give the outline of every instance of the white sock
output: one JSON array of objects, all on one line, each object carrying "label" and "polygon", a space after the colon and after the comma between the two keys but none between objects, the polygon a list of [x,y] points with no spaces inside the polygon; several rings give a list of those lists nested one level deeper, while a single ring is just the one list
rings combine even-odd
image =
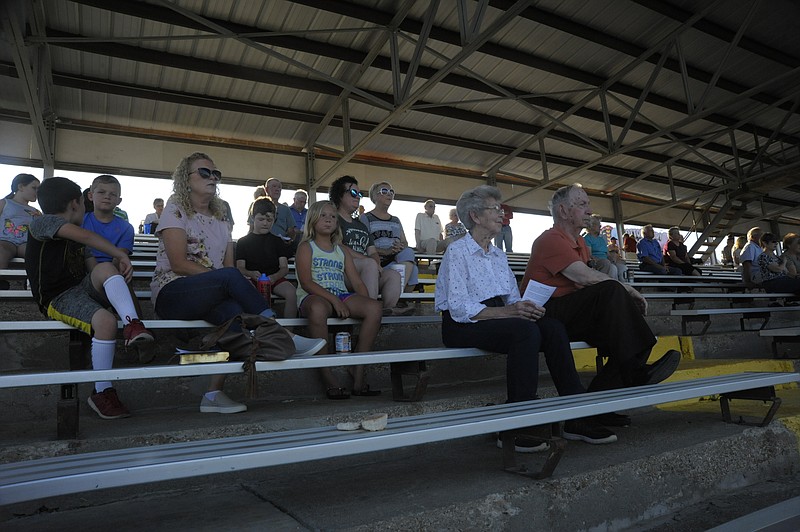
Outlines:
[{"label": "white sock", "polygon": [[216,391],[210,391],[205,393],[205,397],[210,401],[214,401],[216,397],[219,392],[219,390],[214,390]]},{"label": "white sock", "polygon": [[113,275],[106,280],[103,284],[106,296],[124,323],[127,321],[126,316],[133,320],[139,318],[134,305],[128,286],[121,275]]},{"label": "white sock", "polygon": [[[115,353],[116,340],[100,340],[92,337],[91,355],[92,361],[92,366],[94,370],[104,370],[113,368],[113,361]],[[112,383],[107,381],[95,382],[95,392],[100,393],[108,388],[112,387]]]}]

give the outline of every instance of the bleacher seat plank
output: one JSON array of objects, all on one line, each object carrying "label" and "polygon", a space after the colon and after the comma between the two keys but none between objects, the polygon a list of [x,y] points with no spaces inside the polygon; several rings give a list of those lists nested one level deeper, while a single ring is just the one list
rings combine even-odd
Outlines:
[{"label": "bleacher seat plank", "polygon": [[746,373],[528,401],[389,419],[386,429],[378,432],[340,431],[331,426],[96,452],[25,461],[0,465],[0,505],[74,493],[259,468],[380,451],[543,425],[610,412],[745,390],[767,388],[800,380],[800,373]]}]

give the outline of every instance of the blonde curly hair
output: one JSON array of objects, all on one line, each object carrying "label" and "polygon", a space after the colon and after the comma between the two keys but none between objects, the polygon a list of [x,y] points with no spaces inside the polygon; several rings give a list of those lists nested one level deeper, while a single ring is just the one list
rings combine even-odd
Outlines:
[{"label": "blonde curly hair", "polygon": [[[196,152],[188,156],[183,158],[174,171],[172,175],[173,183],[173,193],[170,199],[182,209],[190,217],[197,213],[191,204],[189,180],[190,170],[192,163],[198,160],[207,160],[213,164],[213,161],[206,153]],[[217,190],[217,194],[211,201],[209,206],[214,218],[225,221],[226,217],[226,210]]]}]

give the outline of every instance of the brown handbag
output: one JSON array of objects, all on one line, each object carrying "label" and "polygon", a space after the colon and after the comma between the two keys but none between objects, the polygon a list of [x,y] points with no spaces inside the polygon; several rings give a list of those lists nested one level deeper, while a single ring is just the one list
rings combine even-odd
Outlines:
[{"label": "brown handbag", "polygon": [[[231,361],[244,361],[243,368],[248,378],[248,397],[254,399],[257,395],[257,386],[255,366],[256,361],[281,361],[290,358],[295,352],[295,346],[291,334],[279,324],[275,319],[253,314],[241,313],[218,327],[213,331],[203,337],[201,349],[210,349],[216,346],[225,351],[229,352]],[[231,331],[230,326],[237,321],[242,328],[238,331]]]}]

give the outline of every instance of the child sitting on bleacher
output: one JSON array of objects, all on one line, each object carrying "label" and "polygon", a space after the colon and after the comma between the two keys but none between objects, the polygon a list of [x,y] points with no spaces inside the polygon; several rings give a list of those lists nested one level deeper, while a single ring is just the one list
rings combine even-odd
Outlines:
[{"label": "child sitting on bleacher", "polygon": [[[129,255],[132,253],[134,240],[134,228],[130,223],[114,214],[115,209],[121,202],[121,183],[113,176],[104,174],[97,177],[92,182],[88,196],[93,206],[93,211],[85,214],[83,218],[82,227],[87,230],[97,233],[118,248],[127,250]],[[99,263],[112,261],[112,257],[102,251],[90,248],[91,253]]]},{"label": "child sitting on bleacher", "polygon": [[[366,287],[356,271],[353,261],[341,248],[342,233],[338,225],[336,209],[330,201],[320,201],[312,205],[308,212],[303,238],[296,255],[296,272],[299,285],[297,292],[300,314],[308,318],[310,337],[327,339],[328,333],[327,318],[332,316],[344,319],[351,317],[363,318],[355,351],[362,352],[371,350],[381,324],[381,304],[369,297]],[[322,368],[322,374],[326,388],[326,394],[329,399],[348,399],[350,395],[346,388],[341,387],[330,368]],[[370,390],[364,379],[364,367],[360,365],[353,368],[353,395],[376,395],[381,392]],[[356,293],[349,293],[344,281],[346,276]]]},{"label": "child sitting on bleacher", "polygon": [[238,240],[235,252],[236,266],[245,277],[257,282],[261,275],[265,274],[269,277],[272,292],[284,298],[285,302],[283,318],[295,318],[297,314],[296,288],[286,277],[289,271],[288,259],[291,255],[291,248],[287,246],[283,240],[270,232],[275,219],[276,208],[273,202],[266,198],[259,198],[252,204],[252,232]]},{"label": "child sitting on bleacher", "polygon": [[[80,186],[65,178],[54,177],[44,180],[39,189],[39,203],[44,214],[31,223],[25,263],[34,298],[43,314],[72,326],[92,336],[91,358],[93,370],[112,369],[116,345],[117,319],[106,307],[112,306],[126,324],[123,330],[125,346],[153,340],[153,336],[140,321],[127,285],[132,276],[132,266],[126,250],[118,248],[96,233],[81,228],[85,210]],[[103,419],[115,419],[129,416],[130,412],[121,402],[110,382],[95,382],[95,391],[88,399],[89,406]],[[85,252],[87,246],[106,254],[113,262],[98,263],[92,255]]]}]

